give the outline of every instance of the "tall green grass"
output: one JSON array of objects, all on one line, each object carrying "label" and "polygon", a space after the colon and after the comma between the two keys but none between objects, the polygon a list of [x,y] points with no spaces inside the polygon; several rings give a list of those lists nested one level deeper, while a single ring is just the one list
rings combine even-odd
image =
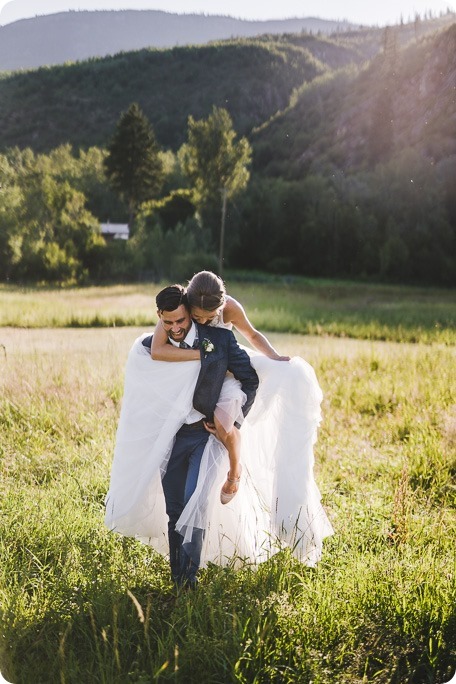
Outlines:
[{"label": "tall green grass", "polygon": [[284,552],[258,567],[226,568],[211,566],[203,571],[199,591],[175,595],[169,582],[167,561],[139,543],[109,533],[103,526],[103,501],[107,488],[127,350],[138,329],[18,330],[0,329],[4,353],[0,353],[0,433],[1,485],[0,585],[1,617],[0,668],[4,677],[15,684],[116,684],[161,682],[347,684],[370,682],[405,684],[448,681],[456,670],[456,536],[456,391],[454,373],[455,349],[439,345],[401,344],[273,334],[273,343],[285,353],[299,354],[314,365],[324,393],[323,420],[316,449],[316,478],[336,534],[324,543],[323,559],[315,569],[305,568]]},{"label": "tall green grass", "polygon": [[[366,284],[296,278],[290,279],[270,278],[266,283],[263,278],[255,281],[252,274],[249,280],[227,279],[227,291],[241,301],[254,325],[264,331],[404,342],[416,342],[456,344],[456,297],[454,291],[433,289]],[[25,289],[9,286],[0,286],[0,326],[28,327],[89,327],[152,326],[156,323],[155,295],[167,283],[155,284],[58,289],[33,288]]]}]

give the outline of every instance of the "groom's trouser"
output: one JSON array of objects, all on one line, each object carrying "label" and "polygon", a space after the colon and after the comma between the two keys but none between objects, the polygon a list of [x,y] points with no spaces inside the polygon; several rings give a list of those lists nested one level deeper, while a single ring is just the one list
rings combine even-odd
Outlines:
[{"label": "groom's trouser", "polygon": [[166,505],[166,511],[169,519],[168,528],[171,574],[173,579],[177,584],[194,583],[199,566],[204,533],[204,530],[194,530],[191,542],[191,556],[186,552],[182,545],[183,537],[175,529],[175,525],[196,487],[202,455],[209,436],[201,421],[190,425],[184,424],[177,433],[172,451],[162,483]]}]

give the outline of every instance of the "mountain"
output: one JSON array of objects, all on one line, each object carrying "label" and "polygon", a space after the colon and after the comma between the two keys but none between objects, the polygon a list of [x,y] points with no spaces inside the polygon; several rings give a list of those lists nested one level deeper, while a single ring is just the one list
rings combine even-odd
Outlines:
[{"label": "mountain", "polygon": [[321,76],[295,91],[291,104],[257,130],[252,138],[256,151],[255,162],[258,169],[267,174],[291,178],[299,178],[316,166],[333,165],[345,172],[366,169],[411,147],[434,164],[456,155],[456,103],[454,90],[456,81],[456,22],[453,14],[451,25],[434,24],[434,29],[441,25],[441,29],[421,35],[404,47],[400,47],[400,27],[388,29],[383,35],[383,46],[376,56],[359,70],[342,70]]},{"label": "mountain", "polygon": [[272,37],[254,40],[227,41],[199,47],[181,47],[168,50],[144,50],[68,65],[0,75],[0,149],[16,145],[23,147],[29,146],[38,151],[48,151],[60,144],[70,142],[76,146],[106,145],[120,115],[133,101],[137,101],[154,126],[158,141],[163,146],[177,149],[186,138],[188,115],[200,118],[207,116],[214,105],[228,108],[238,133],[248,134],[253,127],[261,125],[278,111],[286,108],[294,89],[335,67],[363,61],[363,54],[353,42],[346,45],[325,37],[303,36],[299,45]]},{"label": "mountain", "polygon": [[105,146],[112,135],[121,112],[137,101],[153,125],[160,146],[177,150],[187,137],[187,117],[206,118],[214,105],[228,109],[238,134],[249,136],[255,146],[255,166],[264,172],[289,177],[301,175],[309,165],[322,162],[355,168],[376,160],[376,148],[405,145],[419,145],[438,158],[447,153],[454,139],[454,85],[456,81],[454,32],[455,15],[383,29],[365,29],[327,36],[300,33],[220,42],[198,47],[178,47],[164,50],[146,49],[78,63],[0,74],[0,151],[15,145],[45,152],[69,141],[74,147]]},{"label": "mountain", "polygon": [[329,21],[312,18],[259,21],[248,21],[225,16],[216,16],[196,14],[182,15],[152,10],[125,10],[121,11],[71,11],[20,20],[0,27],[0,71],[9,71],[61,64],[152,47],[163,48],[181,45],[203,44],[222,39],[253,37],[263,34],[275,34],[308,32],[328,34],[348,30],[354,26],[346,22]]}]

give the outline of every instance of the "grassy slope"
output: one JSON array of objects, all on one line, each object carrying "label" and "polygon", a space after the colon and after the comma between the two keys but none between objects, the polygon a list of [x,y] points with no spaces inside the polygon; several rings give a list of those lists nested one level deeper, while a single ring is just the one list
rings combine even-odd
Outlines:
[{"label": "grassy slope", "polygon": [[2,639],[0,646],[0,668],[5,677],[16,684],[152,682],[306,682],[343,684],[448,681],[455,671],[456,585],[454,538],[456,531],[454,484],[456,456],[454,348],[276,335],[274,341],[283,351],[303,356],[314,366],[324,393],[323,422],[316,448],[316,476],[337,535],[325,543],[323,561],[312,571],[283,554],[256,569],[207,568],[198,593],[175,598],[170,588],[166,561],[136,542],[108,534],[103,525],[103,499],[106,492],[127,351],[139,329],[57,330],[16,330],[11,328],[0,331],[6,353],[0,353],[0,441],[2,518],[0,580]]}]

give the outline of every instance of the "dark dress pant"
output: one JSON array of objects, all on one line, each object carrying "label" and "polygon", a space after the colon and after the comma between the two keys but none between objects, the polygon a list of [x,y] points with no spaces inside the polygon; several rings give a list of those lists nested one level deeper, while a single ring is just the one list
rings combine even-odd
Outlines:
[{"label": "dark dress pant", "polygon": [[168,528],[171,573],[173,581],[178,585],[188,584],[193,586],[196,582],[196,574],[199,569],[202,545],[204,537],[204,530],[194,530],[191,542],[184,550],[182,542],[184,538],[174,528],[183,510],[196,488],[202,455],[209,437],[208,433],[201,422],[196,424],[188,425],[184,424],[177,433],[172,451],[162,483],[166,505],[166,511],[169,519]]}]

